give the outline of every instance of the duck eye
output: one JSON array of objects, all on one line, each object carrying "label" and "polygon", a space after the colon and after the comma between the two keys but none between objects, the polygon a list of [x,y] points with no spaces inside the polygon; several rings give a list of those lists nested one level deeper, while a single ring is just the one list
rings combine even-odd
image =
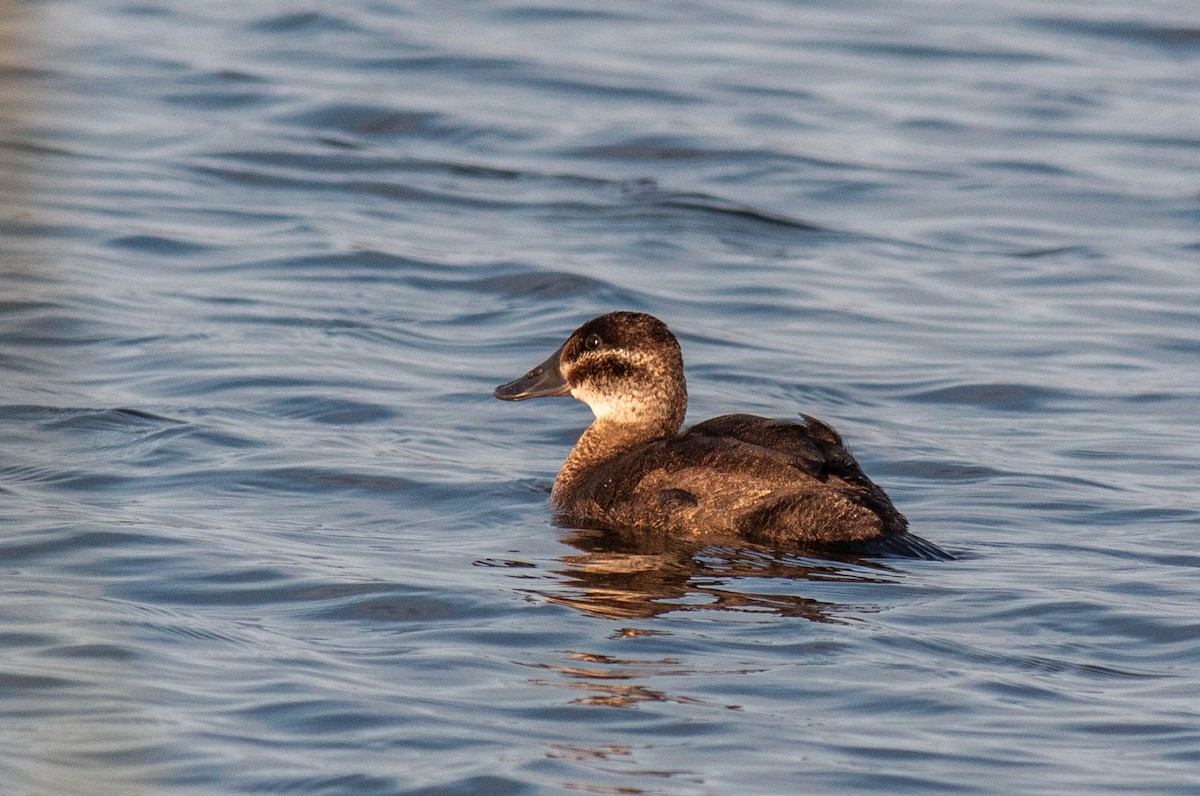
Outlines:
[{"label": "duck eye", "polygon": [[592,333],[586,340],[584,346],[588,350],[593,350],[599,347],[602,341],[598,335]]}]

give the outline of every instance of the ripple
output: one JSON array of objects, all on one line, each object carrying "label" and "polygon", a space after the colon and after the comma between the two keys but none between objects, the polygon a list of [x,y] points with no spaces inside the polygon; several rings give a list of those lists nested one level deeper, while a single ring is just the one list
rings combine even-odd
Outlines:
[{"label": "ripple", "polygon": [[323,424],[337,426],[380,423],[391,420],[396,417],[395,411],[385,406],[318,395],[310,396],[293,396],[272,402],[273,410],[285,416],[312,421]]},{"label": "ripple", "polygon": [[475,619],[480,616],[480,605],[465,605],[459,600],[452,600],[440,597],[436,593],[422,594],[399,594],[357,596],[348,600],[339,600],[337,605],[322,608],[312,615],[323,619],[361,622],[366,621],[382,623],[388,625],[401,622],[416,623],[438,622]]},{"label": "ripple", "polygon": [[60,560],[64,553],[81,557],[89,551],[111,553],[112,551],[143,546],[157,546],[163,541],[156,537],[139,533],[105,530],[79,531],[72,529],[57,529],[4,540],[0,545],[5,561],[15,564],[19,562],[32,563],[42,559]]},{"label": "ripple", "polygon": [[[154,792],[494,793],[1125,792],[1194,792],[1199,520],[1195,419],[1197,148],[1194,20],[1160,8],[1055,7],[1030,16],[1003,6],[773,3],[607,6],[567,1],[445,5],[362,2],[306,8],[136,2],[48,8],[39,24],[0,24],[0,247],[0,437],[5,597],[0,608],[0,725],[8,790],[59,794]],[[516,411],[490,398],[491,386],[541,358],[584,318],[622,307],[660,314],[681,334],[692,380],[692,419],[738,409],[776,416],[803,405],[829,409],[925,537],[963,552],[953,561],[822,559],[740,545],[610,536],[552,525],[546,510],[552,476],[587,421],[587,408],[565,400]]]},{"label": "ripple", "polygon": [[0,688],[13,695],[22,694],[26,692],[51,691],[68,688],[78,687],[80,683],[57,677],[0,671]]},{"label": "ripple", "polygon": [[340,583],[305,578],[277,569],[242,565],[223,570],[200,573],[177,573],[170,586],[162,585],[137,586],[130,589],[129,594],[159,605],[192,606],[250,606],[284,605],[298,607],[308,603],[324,603],[343,600],[351,596],[378,594],[390,588],[384,583]]},{"label": "ripple", "polygon": [[471,129],[460,122],[455,122],[444,114],[429,112],[398,110],[376,106],[343,104],[319,107],[302,113],[289,116],[286,121],[306,127],[314,127],[359,136],[457,138],[495,135],[496,131],[483,129]]},{"label": "ripple", "polygon": [[110,242],[113,246],[143,253],[164,256],[187,256],[208,251],[211,247],[196,243],[162,236],[141,234],[115,238]]},{"label": "ripple", "polygon": [[145,410],[122,407],[107,409],[28,405],[0,405],[0,417],[14,422],[27,421],[39,421],[45,429],[83,430],[140,429],[179,425],[185,421],[159,415]]},{"label": "ripple", "polygon": [[1200,48],[1200,27],[1194,27],[1158,24],[1145,20],[1094,20],[1053,17],[1031,17],[1024,21],[1028,24],[1045,29],[1109,41],[1120,40],[1139,45],[1147,44],[1170,50],[1188,50]]},{"label": "ripple", "polygon": [[847,49],[868,54],[892,58],[902,61],[922,60],[1019,64],[1035,64],[1053,62],[1059,59],[1050,54],[1023,50],[992,48],[969,48],[906,43],[902,44],[880,42],[849,45]]},{"label": "ripple", "polygon": [[76,644],[61,646],[44,652],[46,656],[68,659],[79,659],[118,662],[129,662],[137,659],[136,651],[125,647],[112,644],[97,643],[95,644]]},{"label": "ripple", "polygon": [[913,401],[983,406],[996,410],[1014,412],[1048,411],[1073,397],[1068,391],[1029,384],[1009,383],[976,383],[954,385],[907,394],[906,398]]},{"label": "ripple", "polygon": [[247,25],[250,30],[271,34],[286,34],[305,33],[316,34],[334,32],[343,33],[360,31],[358,27],[350,23],[343,17],[315,11],[278,14],[254,20]]},{"label": "ripple", "polygon": [[772,213],[745,207],[740,207],[716,197],[699,194],[691,194],[660,198],[657,203],[663,207],[676,208],[714,214],[741,221],[745,220],[807,232],[827,232],[818,225]]}]

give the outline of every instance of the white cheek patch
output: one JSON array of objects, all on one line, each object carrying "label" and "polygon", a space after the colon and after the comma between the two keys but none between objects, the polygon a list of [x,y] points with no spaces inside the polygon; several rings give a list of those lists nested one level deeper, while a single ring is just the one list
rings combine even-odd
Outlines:
[{"label": "white cheek patch", "polygon": [[[607,385],[585,382],[573,386],[570,394],[591,408],[597,420],[635,424],[645,422],[645,398],[630,392],[629,388],[637,387],[639,381],[629,378],[620,383]],[[654,359],[643,352],[622,351],[607,351],[602,354],[584,354],[581,360],[598,356],[605,359],[616,359],[624,362],[632,372],[642,373],[651,372],[655,363]],[[570,383],[573,367],[564,374]]]},{"label": "white cheek patch", "polygon": [[636,402],[627,396],[598,395],[587,388],[580,386],[572,389],[571,396],[587,404],[598,420],[606,420],[615,422],[628,423],[637,422],[638,416]]}]

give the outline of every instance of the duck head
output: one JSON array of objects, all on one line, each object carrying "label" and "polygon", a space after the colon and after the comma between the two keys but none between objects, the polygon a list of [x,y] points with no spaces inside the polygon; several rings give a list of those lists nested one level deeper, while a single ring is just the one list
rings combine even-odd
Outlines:
[{"label": "duck head", "polygon": [[613,312],[592,319],[574,331],[557,351],[522,377],[496,388],[494,396],[503,400],[524,400],[529,398],[569,395],[587,404],[599,421],[654,427],[655,432],[674,433],[683,421],[687,400],[681,351],[676,339],[663,322],[647,314],[631,312]]}]

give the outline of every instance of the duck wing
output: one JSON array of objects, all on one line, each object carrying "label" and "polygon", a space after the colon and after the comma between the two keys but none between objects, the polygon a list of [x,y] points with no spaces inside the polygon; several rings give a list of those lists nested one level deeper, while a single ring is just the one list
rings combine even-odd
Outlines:
[{"label": "duck wing", "polygon": [[680,439],[695,437],[714,439],[737,440],[757,450],[757,454],[772,459],[785,461],[789,466],[820,480],[824,480],[831,474],[845,470],[862,472],[838,435],[831,427],[812,417],[804,416],[805,423],[801,424],[788,420],[766,418],[747,414],[731,414],[714,418],[697,424],[680,435]]},{"label": "duck wing", "polygon": [[786,456],[790,466],[832,486],[880,517],[885,532],[904,531],[908,521],[895,508],[882,489],[868,478],[840,436],[831,426],[812,416],[802,415],[803,423],[743,414],[721,416],[699,424],[686,433],[733,438],[755,447]]}]

